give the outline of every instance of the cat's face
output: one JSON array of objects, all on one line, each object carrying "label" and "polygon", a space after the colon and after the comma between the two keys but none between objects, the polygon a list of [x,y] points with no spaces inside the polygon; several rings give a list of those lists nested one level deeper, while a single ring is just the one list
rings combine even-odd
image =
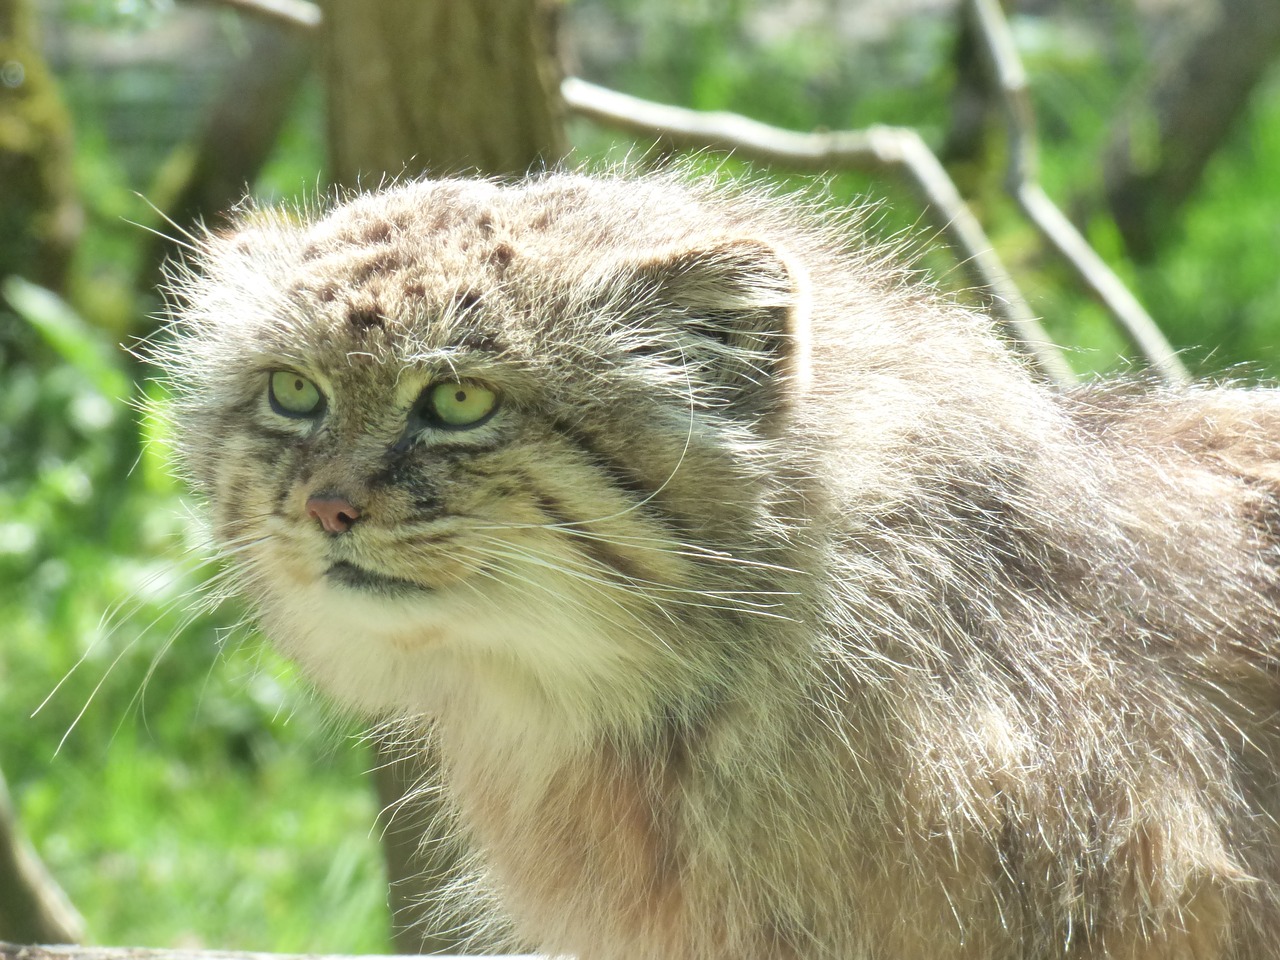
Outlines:
[{"label": "cat's face", "polygon": [[428,709],[441,684],[484,663],[486,671],[586,708],[591,698],[646,697],[696,657],[679,647],[681,632],[702,617],[732,616],[768,598],[729,595],[761,548],[760,526],[769,522],[770,460],[799,361],[792,276],[774,249],[753,238],[691,231],[697,212],[649,207],[657,226],[630,232],[625,209],[604,217],[591,203],[647,209],[623,191],[568,178],[508,190],[481,183],[418,184],[342,207],[315,223],[262,215],[231,237],[212,239],[199,276],[180,280],[177,344],[168,358],[182,465],[209,504],[215,536],[272,638],[330,692],[372,713]]}]

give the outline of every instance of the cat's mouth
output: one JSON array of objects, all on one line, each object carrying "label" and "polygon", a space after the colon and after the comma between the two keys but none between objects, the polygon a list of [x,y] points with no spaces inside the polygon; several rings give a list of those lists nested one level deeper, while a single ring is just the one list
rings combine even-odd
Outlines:
[{"label": "cat's mouth", "polygon": [[431,592],[430,588],[415,582],[382,574],[346,561],[340,561],[328,566],[324,575],[330,580],[346,587],[389,596],[402,596],[414,593]]}]

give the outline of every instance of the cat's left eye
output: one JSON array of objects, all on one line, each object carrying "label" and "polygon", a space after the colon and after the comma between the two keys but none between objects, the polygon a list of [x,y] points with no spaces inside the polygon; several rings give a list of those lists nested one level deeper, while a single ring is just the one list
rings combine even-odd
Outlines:
[{"label": "cat's left eye", "polygon": [[497,407],[498,399],[494,391],[474,383],[462,382],[440,382],[428,388],[425,398],[428,416],[438,426],[447,429],[463,429],[478,426],[489,418]]},{"label": "cat's left eye", "polygon": [[273,410],[279,415],[291,418],[299,419],[316,417],[322,412],[325,401],[324,395],[314,383],[301,375],[290,371],[276,371],[271,374],[268,389],[268,399]]}]

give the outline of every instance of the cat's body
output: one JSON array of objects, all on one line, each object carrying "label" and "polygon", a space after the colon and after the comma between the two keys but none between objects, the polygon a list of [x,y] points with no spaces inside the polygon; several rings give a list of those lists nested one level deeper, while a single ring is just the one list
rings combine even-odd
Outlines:
[{"label": "cat's body", "polygon": [[512,188],[467,181],[410,184],[309,219],[255,213],[234,236],[209,239],[197,272],[178,279],[177,346],[167,355],[181,455],[268,635],[329,694],[374,716],[427,716],[436,724],[445,788],[526,942],[588,959],[1280,958],[1280,397],[1267,391],[1094,389],[1058,393],[1034,381],[976,317],[904,282],[877,257],[847,248],[834,227],[781,201],[675,180],[552,176]]}]

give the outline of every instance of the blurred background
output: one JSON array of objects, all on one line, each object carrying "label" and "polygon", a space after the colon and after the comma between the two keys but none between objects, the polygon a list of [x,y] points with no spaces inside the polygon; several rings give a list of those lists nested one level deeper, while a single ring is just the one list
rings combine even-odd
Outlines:
[{"label": "blurred background", "polygon": [[[363,775],[373,763],[357,726],[327,713],[253,633],[234,604],[200,604],[212,571],[201,561],[198,527],[165,467],[162,428],[137,412],[139,399],[161,396],[126,348],[157,328],[159,264],[194,215],[212,222],[246,192],[269,203],[305,200],[359,172],[376,184],[379,170],[334,148],[338,75],[347,69],[332,37],[316,39],[304,4],[293,22],[241,9],[245,4],[159,0],[0,0],[0,762],[21,829],[84,920],[85,938],[103,944],[350,953],[391,951],[378,798]],[[1006,5],[1036,106],[1042,184],[1135,293],[1196,374],[1264,381],[1280,367],[1280,5],[1270,0],[1022,0]],[[569,0],[546,15],[560,71],[644,98],[704,110],[729,110],[796,131],[911,125],[937,150],[1044,325],[1082,375],[1133,368],[1124,339],[1003,194],[1006,139],[995,101],[979,76],[972,32],[954,0]],[[939,285],[963,286],[953,258],[930,252],[936,239],[912,194],[892,178],[836,173],[828,182],[831,203],[876,202],[871,230],[907,240]],[[641,154],[648,148],[551,105],[558,154],[583,162]],[[411,149],[392,173],[468,164]],[[425,35],[416,56],[446,60],[448,38]],[[331,0],[325,16],[373,16]],[[474,162],[481,170],[523,169],[529,162]],[[731,176],[745,166],[708,157],[703,162]],[[6,917],[0,862],[0,936]]]}]

